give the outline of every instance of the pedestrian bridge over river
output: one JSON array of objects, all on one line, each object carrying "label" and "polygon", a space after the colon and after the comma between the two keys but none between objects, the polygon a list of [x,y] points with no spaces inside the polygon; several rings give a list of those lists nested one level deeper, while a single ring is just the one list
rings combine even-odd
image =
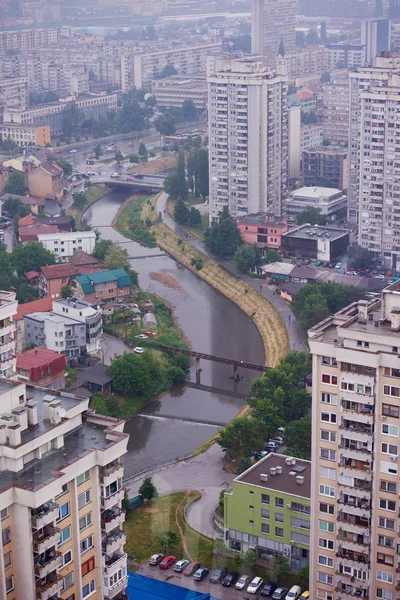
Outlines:
[{"label": "pedestrian bridge over river", "polygon": [[148,174],[142,174],[130,175],[120,174],[119,178],[108,175],[98,175],[90,177],[90,183],[110,185],[114,187],[123,188],[123,187],[128,188],[148,191],[151,192],[157,192],[163,190],[165,177],[164,175]]}]

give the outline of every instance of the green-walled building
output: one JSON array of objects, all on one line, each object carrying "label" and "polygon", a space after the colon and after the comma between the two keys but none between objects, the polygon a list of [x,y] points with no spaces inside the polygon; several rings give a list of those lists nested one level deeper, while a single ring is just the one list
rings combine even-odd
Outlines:
[{"label": "green-walled building", "polygon": [[271,453],[234,479],[232,489],[225,493],[224,512],[225,537],[227,548],[232,551],[243,553],[253,548],[261,558],[272,558],[278,556],[288,557],[292,569],[298,569],[308,564],[309,560],[311,461],[291,458],[280,454]]}]

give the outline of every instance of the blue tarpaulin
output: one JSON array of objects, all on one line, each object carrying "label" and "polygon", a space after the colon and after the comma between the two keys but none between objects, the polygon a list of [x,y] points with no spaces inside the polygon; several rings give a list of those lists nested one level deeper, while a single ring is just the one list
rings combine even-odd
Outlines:
[{"label": "blue tarpaulin", "polygon": [[128,579],[128,586],[125,593],[127,594],[129,600],[212,600],[210,594],[191,590],[165,582],[131,572]]}]

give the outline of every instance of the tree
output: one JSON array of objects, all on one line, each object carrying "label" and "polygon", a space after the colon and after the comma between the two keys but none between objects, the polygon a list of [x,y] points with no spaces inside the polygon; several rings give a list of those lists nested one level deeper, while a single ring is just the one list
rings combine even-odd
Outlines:
[{"label": "tree", "polygon": [[136,164],[140,163],[140,158],[138,154],[134,153],[132,153],[131,155],[130,153],[129,159],[130,163],[134,163]]},{"label": "tree", "polygon": [[181,150],[178,155],[176,171],[177,176],[179,185],[181,190],[181,194],[182,198],[186,198],[188,191],[188,187],[186,179],[185,160],[185,156],[183,150]]},{"label": "tree", "polygon": [[81,122],[83,117],[81,111],[77,107],[76,102],[69,102],[65,107],[62,112],[62,128],[64,135],[70,136],[78,133]]},{"label": "tree", "polygon": [[219,559],[226,554],[226,547],[224,541],[220,539],[216,539],[214,542],[213,547],[213,554],[217,557],[217,561]]},{"label": "tree", "polygon": [[239,246],[243,244],[242,238],[236,222],[229,213],[229,212],[226,206],[220,215],[220,222],[214,225],[206,231],[204,237],[206,246],[215,253],[227,258],[233,257]]},{"label": "tree", "polygon": [[6,291],[10,290],[11,285],[12,281],[12,268],[10,260],[10,256],[7,252],[6,248],[4,244],[0,243],[0,289]]},{"label": "tree", "polygon": [[[16,287],[16,296],[19,303],[21,304],[33,301],[39,298],[39,294],[38,289],[30,286],[27,282],[23,282],[18,285],[13,287]],[[0,288],[3,289],[5,288]]]},{"label": "tree", "polygon": [[195,179],[196,191],[205,199],[209,194],[209,167],[208,152],[206,148],[196,150],[196,166]]},{"label": "tree", "polygon": [[314,29],[310,29],[306,36],[306,44],[309,45],[317,45],[319,42],[319,37],[317,31]]},{"label": "tree", "polygon": [[267,263],[276,262],[282,262],[282,258],[276,249],[267,249],[267,250],[264,255],[264,259]]},{"label": "tree", "polygon": [[73,171],[73,167],[71,163],[66,160],[62,159],[58,159],[57,161],[57,165],[61,168],[62,168],[64,175],[68,177],[69,176],[71,175]]},{"label": "tree", "polygon": [[247,574],[251,573],[252,570],[257,563],[258,561],[258,557],[257,553],[253,550],[249,549],[242,555],[241,560],[241,566],[244,572]]},{"label": "tree", "polygon": [[11,254],[11,264],[17,272],[19,276],[23,276],[25,272],[33,270],[39,271],[42,266],[53,265],[56,263],[56,258],[54,254],[45,248],[41,242],[34,241],[30,241],[25,244],[20,244],[15,247]]},{"label": "tree", "polygon": [[146,351],[141,356],[131,353],[126,353],[115,357],[108,369],[109,374],[113,377],[112,387],[117,393],[130,396],[134,395],[146,398],[151,398],[153,394],[158,388],[162,375],[160,366],[150,352]]},{"label": "tree", "polygon": [[260,254],[259,250],[256,246],[252,246],[247,244],[242,244],[236,251],[234,257],[234,261],[236,265],[241,271],[246,272],[252,268],[259,263],[260,259]]},{"label": "tree", "polygon": [[300,47],[304,47],[306,44],[306,37],[304,32],[300,31],[296,31],[296,46]]},{"label": "tree", "polygon": [[326,217],[321,214],[320,209],[311,206],[307,206],[304,210],[296,215],[296,221],[298,225],[306,224],[307,223],[313,225],[317,224],[320,225],[326,225]]},{"label": "tree", "polygon": [[278,583],[287,575],[290,569],[289,562],[287,558],[278,556],[273,559],[273,572],[274,580]]},{"label": "tree", "polygon": [[152,482],[152,478],[148,477],[146,478],[145,478],[139,489],[139,493],[143,498],[149,502],[158,496],[157,488],[155,486]]},{"label": "tree", "polygon": [[128,518],[130,513],[132,509],[130,502],[129,495],[127,488],[125,488],[124,491],[124,496],[121,502],[121,506],[122,508],[125,512],[125,517]]},{"label": "tree", "polygon": [[100,260],[104,260],[106,255],[114,243],[110,240],[102,239],[98,240],[95,245],[93,250],[92,255]]},{"label": "tree", "polygon": [[253,408],[252,414],[253,418],[265,424],[265,439],[269,438],[271,434],[277,431],[278,429],[284,422],[281,415],[282,413],[282,407],[275,404],[276,398],[263,397],[256,400],[249,398],[248,402]]},{"label": "tree", "polygon": [[309,575],[310,577],[309,570],[309,565],[307,565],[299,569],[297,576],[301,585],[302,588],[307,590],[308,588],[309,590]]},{"label": "tree", "polygon": [[7,193],[19,195],[23,195],[26,189],[25,180],[23,174],[16,171],[12,171],[9,176],[6,184],[4,187],[3,193]]},{"label": "tree", "polygon": [[72,194],[73,198],[73,207],[74,207],[81,210],[85,207],[88,202],[88,200],[87,195],[82,191],[78,191],[80,192],[75,192]]},{"label": "tree", "polygon": [[219,434],[217,441],[219,445],[235,459],[240,459],[244,457],[249,456],[251,451],[262,448],[265,438],[265,424],[255,419],[249,419],[246,417],[237,417],[230,422]]},{"label": "tree", "polygon": [[130,266],[129,261],[128,251],[114,242],[109,248],[105,256],[104,261],[104,267],[108,269],[129,269]]},{"label": "tree", "polygon": [[187,380],[187,373],[181,368],[177,366],[170,366],[167,372],[167,376],[170,386],[181,386],[185,384]]},{"label": "tree", "polygon": [[324,71],[321,76],[320,78],[320,82],[323,83],[330,83],[331,79],[330,73],[328,71]]},{"label": "tree", "polygon": [[74,290],[71,286],[67,285],[66,285],[61,288],[61,297],[65,299],[70,298],[74,295]]},{"label": "tree", "polygon": [[179,543],[180,539],[178,533],[172,530],[167,530],[162,533],[160,539],[160,544],[164,552],[164,554],[168,554],[168,549],[175,546]]},{"label": "tree", "polygon": [[188,212],[189,212],[183,201],[181,197],[179,197],[175,205],[174,210],[174,220],[179,224],[184,224],[187,222],[188,216]]},{"label": "tree", "polygon": [[124,157],[121,151],[119,150],[117,150],[115,154],[114,160],[120,165],[120,164],[124,159]]},{"label": "tree", "polygon": [[142,141],[139,146],[139,150],[138,152],[141,162],[147,162],[148,160],[148,152],[146,146]]},{"label": "tree", "polygon": [[21,217],[22,207],[26,207],[22,203],[18,198],[9,197],[8,199],[4,201],[2,208],[2,210],[12,217],[14,218],[16,217],[20,218]]},{"label": "tree", "polygon": [[320,31],[320,38],[322,42],[326,42],[327,40],[326,22],[324,21],[321,22]]},{"label": "tree", "polygon": [[187,215],[187,224],[191,227],[197,227],[201,225],[201,215],[199,211],[199,210],[194,207],[191,207]]},{"label": "tree", "polygon": [[182,105],[182,107],[183,117],[185,121],[192,121],[198,119],[198,112],[192,99],[185,99]]},{"label": "tree", "polygon": [[173,64],[167,63],[169,64],[165,65],[160,75],[160,78],[164,78],[172,76],[177,74],[178,72],[174,66]]},{"label": "tree", "polygon": [[99,159],[103,152],[102,148],[100,144],[97,144],[94,148],[94,154],[96,159]]},{"label": "tree", "polygon": [[168,136],[176,134],[176,120],[171,113],[166,113],[161,115],[154,121],[154,125],[157,131],[162,135],[166,135]]},{"label": "tree", "polygon": [[350,266],[357,270],[364,270],[370,268],[372,263],[372,258],[369,250],[360,246],[350,246],[347,253],[348,257],[348,261]]},{"label": "tree", "polygon": [[286,426],[285,431],[285,442],[291,455],[308,460],[311,458],[311,416],[305,416],[296,421],[293,421]]}]

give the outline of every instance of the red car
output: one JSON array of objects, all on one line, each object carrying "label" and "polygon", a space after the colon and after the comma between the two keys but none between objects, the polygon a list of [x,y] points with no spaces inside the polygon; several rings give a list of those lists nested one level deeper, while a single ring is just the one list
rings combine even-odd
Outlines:
[{"label": "red car", "polygon": [[200,567],[200,563],[198,562],[191,562],[182,573],[186,576],[190,576],[194,574]]},{"label": "red car", "polygon": [[159,565],[160,569],[167,569],[171,566],[176,562],[176,557],[174,556],[166,556]]}]

